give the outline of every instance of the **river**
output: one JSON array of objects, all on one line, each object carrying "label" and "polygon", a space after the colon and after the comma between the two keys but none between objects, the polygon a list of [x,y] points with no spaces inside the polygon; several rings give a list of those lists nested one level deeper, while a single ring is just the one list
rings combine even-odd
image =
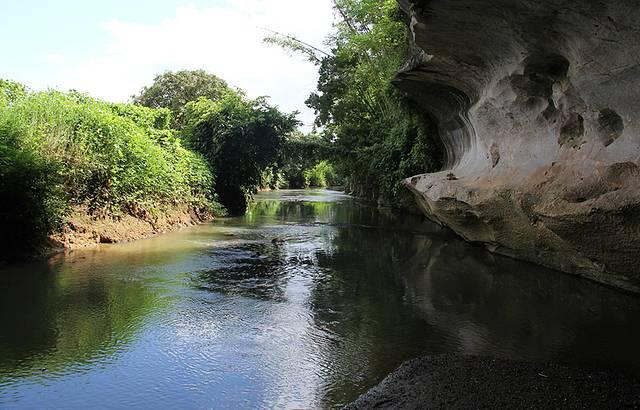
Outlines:
[{"label": "river", "polygon": [[5,267],[0,270],[0,408],[274,408],[334,408],[350,402],[407,359],[424,354],[455,352],[540,361],[548,360],[622,368],[636,373],[640,367],[640,300],[587,281],[488,253],[417,217],[374,208],[341,193],[325,190],[262,192],[245,217],[229,218],[134,243],[110,245],[57,256],[48,261]]}]

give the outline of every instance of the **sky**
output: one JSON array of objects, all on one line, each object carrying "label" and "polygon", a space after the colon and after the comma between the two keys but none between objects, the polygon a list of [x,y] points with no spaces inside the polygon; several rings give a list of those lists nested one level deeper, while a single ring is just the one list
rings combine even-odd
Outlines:
[{"label": "sky", "polygon": [[313,112],[304,106],[304,101],[315,88],[318,69],[301,56],[289,54],[276,46],[264,44],[262,40],[268,33],[265,28],[293,35],[309,43],[320,46],[332,29],[333,13],[330,0],[94,0],[0,0],[0,77],[21,82],[35,90],[51,88],[62,90],[75,89],[105,100],[122,102],[127,101],[145,85],[150,84],[156,74],[169,70],[203,69],[226,80],[230,85],[244,89],[251,97],[266,96],[284,112],[301,111],[300,118],[308,128],[314,120]]}]

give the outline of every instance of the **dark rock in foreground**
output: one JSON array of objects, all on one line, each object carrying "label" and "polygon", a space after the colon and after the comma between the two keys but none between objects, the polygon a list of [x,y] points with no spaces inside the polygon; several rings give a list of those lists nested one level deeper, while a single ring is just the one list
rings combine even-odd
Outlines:
[{"label": "dark rock in foreground", "polygon": [[415,359],[407,362],[388,376],[378,385],[349,405],[346,409],[392,408],[396,409],[441,408],[640,408],[640,381],[617,373],[581,369],[551,364],[541,364],[468,356],[441,355]]}]

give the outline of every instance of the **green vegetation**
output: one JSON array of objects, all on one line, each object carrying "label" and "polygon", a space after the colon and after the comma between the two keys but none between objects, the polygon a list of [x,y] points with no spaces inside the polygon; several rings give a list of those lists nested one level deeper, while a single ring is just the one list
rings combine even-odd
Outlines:
[{"label": "green vegetation", "polygon": [[285,188],[298,189],[315,187],[342,186],[343,178],[336,173],[332,164],[326,159],[327,153],[326,145],[321,136],[315,133],[304,134],[298,130],[286,136],[279,158],[278,163],[265,169],[262,175],[261,189],[276,189]]},{"label": "green vegetation", "polygon": [[322,160],[311,168],[304,171],[304,183],[305,187],[324,187],[337,185],[339,180],[333,167],[328,161]]},{"label": "green vegetation", "polygon": [[[30,92],[21,84],[3,80],[0,85],[0,196],[11,199],[0,202],[0,223],[9,235],[2,235],[2,249],[9,254],[21,252],[31,253],[40,248],[47,236],[63,227],[71,210],[78,209],[96,217],[118,217],[125,214],[149,220],[160,213],[179,207],[187,207],[202,216],[223,213],[216,201],[218,197],[231,213],[239,214],[245,211],[248,198],[264,183],[278,187],[286,186],[281,170],[287,138],[298,125],[295,114],[283,114],[263,98],[249,99],[241,91],[229,89],[222,80],[200,71],[167,73],[157,77],[153,85],[144,89],[136,101],[152,106],[107,103],[76,92]],[[323,176],[312,176],[322,181]]]},{"label": "green vegetation", "polygon": [[422,117],[390,83],[410,51],[407,28],[395,0],[334,0],[334,5],[341,19],[335,26],[335,33],[328,39],[329,53],[289,36],[275,35],[265,40],[306,55],[319,69],[318,87],[306,102],[316,113],[318,130],[305,136],[297,130],[296,113],[286,114],[269,104],[265,98],[251,99],[216,76],[202,71],[164,72],[133,98],[134,104],[107,103],[76,92],[31,92],[21,84],[0,80],[0,196],[12,199],[0,202],[0,224],[14,234],[1,236],[4,250],[12,253],[17,246],[37,248],[48,234],[62,227],[69,210],[79,208],[94,216],[115,217],[125,214],[147,219],[170,208],[186,206],[202,214],[221,213],[217,198],[233,214],[244,213],[249,198],[260,188],[269,188],[344,185],[353,194],[387,204],[398,204],[405,193],[401,179],[440,167],[440,147],[434,141],[435,130],[430,119]]},{"label": "green vegetation", "polygon": [[250,99],[240,90],[233,90],[217,77],[200,71],[167,72],[156,78],[151,86],[144,88],[134,101],[149,107],[170,109],[179,120],[175,123],[181,137],[189,147],[202,154],[207,160],[217,179],[216,190],[221,201],[232,214],[239,214],[245,211],[248,199],[259,189],[272,189],[309,186],[309,181],[305,180],[304,173],[312,168],[322,160],[319,154],[321,142],[317,136],[305,136],[295,129],[298,124],[294,114],[284,114],[269,104],[265,98]]},{"label": "green vegetation", "polygon": [[203,213],[213,212],[216,207],[213,198],[213,177],[204,159],[185,148],[169,127],[171,113],[165,109],[156,110],[134,105],[105,103],[75,92],[63,93],[52,91],[37,93],[29,92],[19,84],[2,81],[0,94],[0,197],[9,199],[0,202],[0,223],[9,235],[2,235],[3,249],[11,253],[21,250],[31,251],[40,245],[48,233],[59,229],[71,207],[84,207],[89,214],[100,216],[116,216],[123,213],[144,217],[182,204]]},{"label": "green vegetation", "polygon": [[286,135],[292,133],[298,124],[294,114],[283,114],[262,98],[251,100],[239,93],[230,92],[216,102],[203,98],[188,104],[186,109],[188,121],[184,136],[189,145],[204,156],[217,176],[216,190],[222,202],[232,214],[241,214],[246,210],[247,198],[254,194],[263,182],[264,172],[278,167]]},{"label": "green vegetation", "polygon": [[226,82],[214,75],[201,70],[190,71],[184,70],[175,72],[169,71],[155,77],[151,85],[143,88],[140,94],[133,96],[133,102],[137,104],[151,108],[167,108],[173,113],[172,126],[177,129],[182,129],[186,123],[185,112],[187,103],[194,101],[202,97],[215,101],[220,98],[230,90]]},{"label": "green vegetation", "polygon": [[400,181],[404,178],[417,174],[432,171],[440,167],[442,154],[439,145],[434,140],[435,130],[430,120],[421,116],[390,83],[410,52],[407,26],[395,0],[335,0],[334,5],[341,19],[335,26],[335,33],[326,41],[331,51],[325,52],[289,36],[277,35],[269,37],[265,41],[302,53],[318,66],[320,76],[317,89],[306,102],[317,114],[316,124],[323,129],[327,159],[333,163],[338,173],[346,177],[347,189],[356,195],[388,204],[397,204],[405,191]]},{"label": "green vegetation", "polygon": [[[282,175],[282,179],[288,188],[302,188],[332,186],[341,185],[341,179],[336,176],[330,164],[325,160],[326,154],[325,144],[321,136],[315,133],[305,134],[298,131],[288,136],[285,143],[278,175]],[[325,165],[319,165],[322,161]],[[314,172],[314,168],[318,168]]]}]

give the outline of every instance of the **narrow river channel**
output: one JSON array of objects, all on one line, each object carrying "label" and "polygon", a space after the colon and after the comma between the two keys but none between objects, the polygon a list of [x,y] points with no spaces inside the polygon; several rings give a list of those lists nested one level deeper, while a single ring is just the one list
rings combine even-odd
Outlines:
[{"label": "narrow river channel", "polygon": [[640,367],[640,299],[583,280],[490,254],[417,217],[379,210],[340,193],[324,190],[270,192],[259,195],[248,214],[134,243],[113,245],[58,256],[49,261],[0,269],[0,408],[143,408],[338,407],[352,401],[404,361],[422,354],[455,352],[544,361],[551,360],[592,365],[613,365],[637,372]]}]

